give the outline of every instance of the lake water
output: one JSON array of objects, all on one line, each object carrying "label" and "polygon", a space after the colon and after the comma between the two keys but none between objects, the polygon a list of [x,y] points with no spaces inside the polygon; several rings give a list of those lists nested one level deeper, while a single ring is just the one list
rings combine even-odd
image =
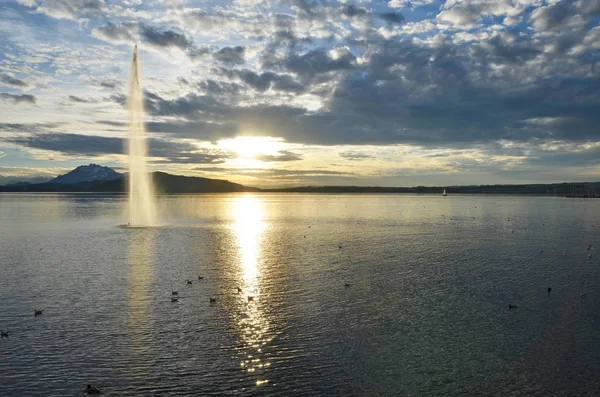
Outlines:
[{"label": "lake water", "polygon": [[[0,194],[0,328],[10,333],[0,341],[0,395],[82,396],[87,382],[99,386],[105,395],[133,395],[468,396],[568,396],[600,395],[600,201],[547,197],[372,195],[250,194],[165,196],[158,201],[163,227],[148,229],[120,229],[126,207],[124,196],[77,194]],[[179,302],[171,302],[171,291],[179,291]],[[43,315],[34,318],[34,309],[44,310]]]}]

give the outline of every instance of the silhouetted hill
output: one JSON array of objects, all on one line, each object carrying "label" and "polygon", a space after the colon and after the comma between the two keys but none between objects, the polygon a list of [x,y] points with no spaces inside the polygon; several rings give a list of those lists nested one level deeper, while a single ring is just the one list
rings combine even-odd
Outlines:
[{"label": "silhouetted hill", "polygon": [[[191,177],[178,175],[174,175],[162,172],[153,172],[153,179],[156,192],[160,194],[208,193],[245,192],[253,192],[260,191],[260,189],[245,186],[224,180],[214,179],[199,177]],[[124,179],[104,182],[93,187],[93,191],[98,192],[125,192],[127,187],[127,175]]]},{"label": "silhouetted hill", "polygon": [[[261,189],[249,187],[223,180],[198,177],[190,177],[170,174],[162,172],[153,172],[153,178],[157,193],[162,194],[187,193],[216,193],[239,192],[256,192]],[[118,179],[94,181],[87,181],[76,183],[55,183],[51,182],[35,184],[0,186],[0,191],[9,192],[93,192],[122,193],[126,192],[127,186],[127,176]]]},{"label": "silhouetted hill", "polygon": [[260,191],[260,189],[246,186],[224,180],[204,178],[202,177],[190,177],[170,174],[162,172],[154,172],[153,177],[155,186],[157,193],[189,193],[212,192],[253,192]]}]

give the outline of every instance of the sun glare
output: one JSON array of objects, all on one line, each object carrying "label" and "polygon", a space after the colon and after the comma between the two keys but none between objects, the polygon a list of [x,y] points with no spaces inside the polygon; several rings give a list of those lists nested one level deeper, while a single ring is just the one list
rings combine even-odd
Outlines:
[{"label": "sun glare", "polygon": [[253,159],[261,155],[275,155],[279,150],[283,149],[282,140],[281,138],[263,137],[240,136],[235,138],[221,140],[217,143],[220,149],[229,150],[237,154],[240,158],[247,159]]}]

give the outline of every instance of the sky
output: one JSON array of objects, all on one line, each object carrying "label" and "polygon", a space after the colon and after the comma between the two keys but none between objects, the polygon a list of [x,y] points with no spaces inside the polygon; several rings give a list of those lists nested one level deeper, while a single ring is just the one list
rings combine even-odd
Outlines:
[{"label": "sky", "polygon": [[397,186],[600,181],[600,0],[559,1],[525,0],[228,0],[0,0],[0,184],[17,180],[37,180],[61,174],[81,164],[98,163],[126,172],[127,159],[123,154],[127,127],[126,91],[133,46],[139,44],[151,167],[165,172],[230,180],[252,186],[267,187],[306,185],[374,185]]}]

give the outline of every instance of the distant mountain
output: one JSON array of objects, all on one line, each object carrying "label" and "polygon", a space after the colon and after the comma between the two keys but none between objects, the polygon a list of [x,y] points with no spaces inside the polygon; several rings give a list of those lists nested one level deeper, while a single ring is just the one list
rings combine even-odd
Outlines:
[{"label": "distant mountain", "polygon": [[67,173],[59,176],[49,181],[50,184],[74,184],[84,182],[109,181],[120,179],[124,176],[110,168],[96,164],[90,164],[88,165],[82,165]]},{"label": "distant mountain", "polygon": [[8,176],[0,175],[0,185],[11,185],[29,183],[33,184],[36,183],[44,183],[50,180],[51,178],[43,176],[27,176],[23,177],[15,176]]},{"label": "distant mountain", "polygon": [[12,187],[25,186],[33,184],[30,182],[15,182],[13,183],[9,183],[5,185],[8,187]]},{"label": "distant mountain", "polygon": [[[0,192],[83,192],[125,193],[127,189],[127,175],[118,174],[108,167],[103,167],[92,165],[80,167],[47,183],[33,184],[24,184],[0,186]],[[154,172],[152,175],[156,192],[160,194],[210,193],[247,192],[257,192],[261,189],[246,186],[224,180],[173,175],[162,172]],[[85,170],[92,166],[97,170],[108,169],[118,175],[118,179],[104,180],[86,180],[79,182],[70,182],[70,178],[63,178],[82,168]],[[94,175],[103,175],[100,172]],[[65,180],[68,182],[60,182]]]}]

